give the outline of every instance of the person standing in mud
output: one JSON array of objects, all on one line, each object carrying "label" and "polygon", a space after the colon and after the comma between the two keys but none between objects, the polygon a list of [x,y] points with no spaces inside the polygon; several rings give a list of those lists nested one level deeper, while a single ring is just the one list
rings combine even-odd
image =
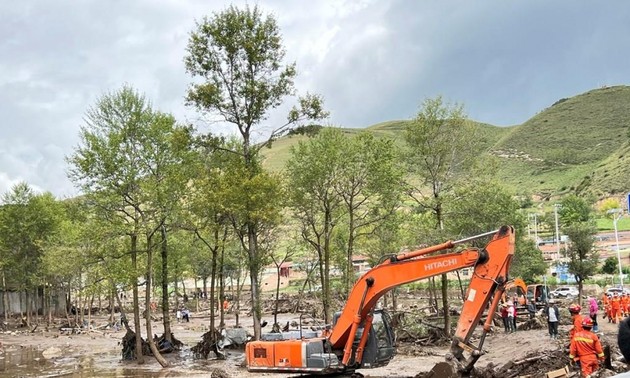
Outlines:
[{"label": "person standing in mud", "polygon": [[598,306],[596,299],[593,297],[589,297],[589,315],[593,323],[593,332],[598,332],[597,314],[599,309]]},{"label": "person standing in mud", "polygon": [[559,310],[557,306],[553,300],[549,300],[548,304],[545,308],[545,316],[547,317],[549,334],[551,339],[557,339],[558,333],[558,326],[560,317]]},{"label": "person standing in mud", "polygon": [[510,329],[509,325],[508,324],[508,316],[507,305],[506,303],[502,303],[500,309],[501,307],[501,316],[503,321],[505,332],[506,333],[508,333]]},{"label": "person standing in mud", "polygon": [[513,302],[509,301],[507,303],[507,310],[508,328],[510,333],[513,333],[515,330],[515,310]]},{"label": "person standing in mud", "polygon": [[536,307],[534,302],[533,301],[529,301],[527,305],[528,315],[529,313],[529,319],[534,319],[536,314]]}]

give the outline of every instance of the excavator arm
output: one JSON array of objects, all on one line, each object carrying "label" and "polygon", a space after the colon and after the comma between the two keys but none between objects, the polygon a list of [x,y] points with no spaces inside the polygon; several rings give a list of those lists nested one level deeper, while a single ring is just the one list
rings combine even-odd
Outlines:
[{"label": "excavator arm", "polygon": [[[287,371],[322,374],[352,370],[362,366],[368,368],[364,356],[372,330],[376,304],[385,293],[398,286],[464,268],[474,268],[451,347],[451,352],[447,359],[455,361],[458,372],[469,372],[482,353],[483,343],[492,323],[492,318],[504,291],[510,265],[514,252],[514,229],[510,226],[503,226],[499,230],[456,241],[452,241],[410,252],[393,255],[364,274],[355,284],[328,338],[320,337],[293,339],[278,339],[249,342],[246,348],[247,363],[249,371]],[[457,245],[492,235],[490,242],[482,249],[470,248],[457,252],[436,255],[432,253],[453,249]],[[469,343],[472,333],[487,308],[488,312],[479,346],[474,346]],[[465,351],[471,356],[465,358]],[[436,376],[444,376],[438,372]]]},{"label": "excavator arm", "polygon": [[[486,333],[490,330],[492,316],[488,317],[484,329],[481,345],[474,347],[468,344],[471,335],[487,307],[490,300],[494,298],[488,313],[494,313],[504,290],[504,286],[507,281],[509,267],[514,251],[514,231],[512,227],[504,226],[499,230],[454,242],[450,242],[394,256],[373,268],[358,280],[350,294],[346,305],[335,325],[329,338],[332,349],[344,349],[342,365],[346,365],[352,360],[359,364],[365,341],[362,337],[356,350],[356,355],[352,356],[354,340],[360,325],[364,323],[362,335],[366,335],[370,326],[370,315],[374,310],[378,299],[393,288],[408,283],[464,268],[475,267],[469,284],[461,314],[455,333],[451,351],[454,357],[459,361],[461,370],[470,370],[481,354],[481,349]],[[461,252],[427,256],[432,253],[452,248],[457,245],[489,235],[493,235],[492,240],[482,249],[467,249]],[[463,355],[464,351],[470,352],[473,358],[466,361]]]}]

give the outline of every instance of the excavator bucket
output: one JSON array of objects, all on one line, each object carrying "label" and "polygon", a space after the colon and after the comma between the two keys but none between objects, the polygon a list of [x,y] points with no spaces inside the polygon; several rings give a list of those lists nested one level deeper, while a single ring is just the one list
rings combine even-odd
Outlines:
[{"label": "excavator bucket", "polygon": [[465,376],[460,372],[459,372],[455,363],[451,362],[440,362],[435,365],[429,372],[422,376],[422,378],[460,378]]}]

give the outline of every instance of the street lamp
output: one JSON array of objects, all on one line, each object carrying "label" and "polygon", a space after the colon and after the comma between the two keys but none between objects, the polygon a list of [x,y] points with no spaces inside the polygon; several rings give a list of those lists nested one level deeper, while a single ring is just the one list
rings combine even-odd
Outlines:
[{"label": "street lamp", "polygon": [[619,272],[620,286],[623,291],[623,276],[621,263],[620,250],[618,234],[617,222],[623,215],[623,209],[612,209],[606,212],[613,215],[613,222],[615,233],[616,246],[618,262]]},{"label": "street lamp", "polygon": [[555,224],[556,241],[557,247],[556,258],[557,260],[560,256],[560,238],[559,231],[558,212],[558,208],[562,205],[558,204],[554,204]]}]

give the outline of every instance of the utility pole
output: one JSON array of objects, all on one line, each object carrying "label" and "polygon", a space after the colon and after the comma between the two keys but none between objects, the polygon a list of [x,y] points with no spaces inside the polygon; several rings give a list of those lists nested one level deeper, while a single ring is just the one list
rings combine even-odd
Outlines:
[{"label": "utility pole", "polygon": [[558,208],[561,206],[558,204],[554,204],[555,223],[556,243],[557,247],[556,256],[556,261],[560,256],[560,238],[559,231],[558,212]]},{"label": "utility pole", "polygon": [[620,286],[623,291],[623,273],[621,263],[620,250],[618,232],[617,222],[623,215],[623,209],[610,209],[607,213],[613,215],[613,221],[614,229],[615,233],[616,247],[618,262]]}]

